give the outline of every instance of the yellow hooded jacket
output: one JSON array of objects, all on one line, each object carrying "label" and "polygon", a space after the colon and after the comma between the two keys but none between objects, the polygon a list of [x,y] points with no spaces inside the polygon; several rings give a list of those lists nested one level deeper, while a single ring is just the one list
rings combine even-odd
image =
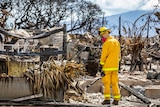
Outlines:
[{"label": "yellow hooded jacket", "polygon": [[112,71],[117,70],[117,72],[119,68],[120,52],[120,45],[119,41],[112,36],[108,36],[107,40],[103,43],[102,48],[101,56],[100,60],[100,64],[103,66],[102,70],[105,71]]}]

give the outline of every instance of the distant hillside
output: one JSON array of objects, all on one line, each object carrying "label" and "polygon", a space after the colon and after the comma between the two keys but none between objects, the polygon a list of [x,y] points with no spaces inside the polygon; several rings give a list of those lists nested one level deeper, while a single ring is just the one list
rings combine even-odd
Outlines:
[{"label": "distant hillside", "polygon": [[[141,15],[152,12],[150,9],[150,11],[138,10],[134,10],[136,11],[131,11],[124,13],[119,14],[110,16],[106,16],[105,18],[107,25],[107,27],[111,28],[113,32],[111,33],[114,35],[118,35],[118,30],[119,22],[119,18],[121,15],[121,22],[123,26],[123,24],[127,24],[127,23],[131,25],[132,24],[134,23],[136,19],[140,17]],[[144,22],[138,22],[142,24],[145,22],[143,21]],[[155,35],[151,33],[150,33],[150,35]]]},{"label": "distant hillside", "polygon": [[106,17],[109,21],[113,22],[117,21],[115,20],[112,21],[112,19],[118,19],[120,15],[123,21],[125,21],[127,20],[128,21],[134,22],[137,18],[146,13],[152,12],[151,11],[137,10],[133,11],[131,11],[124,13],[119,14]]}]

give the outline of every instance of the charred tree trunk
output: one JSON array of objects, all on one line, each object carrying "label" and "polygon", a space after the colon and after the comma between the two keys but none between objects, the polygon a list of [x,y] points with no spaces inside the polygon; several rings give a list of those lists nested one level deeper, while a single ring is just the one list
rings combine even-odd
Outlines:
[{"label": "charred tree trunk", "polygon": [[139,41],[141,42],[136,43],[132,45],[132,51],[131,55],[132,53],[131,65],[130,70],[131,72],[135,70],[136,68],[137,65],[139,69],[141,71],[143,71],[144,70],[143,65],[143,60],[141,59],[143,59],[141,55],[141,52],[144,45],[143,46],[143,42]]}]

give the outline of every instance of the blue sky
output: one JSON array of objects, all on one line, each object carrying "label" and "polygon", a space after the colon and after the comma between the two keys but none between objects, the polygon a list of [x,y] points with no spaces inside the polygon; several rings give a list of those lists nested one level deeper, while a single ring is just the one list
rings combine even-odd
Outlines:
[{"label": "blue sky", "polygon": [[87,0],[85,1],[90,1],[100,6],[105,14],[107,16],[108,16],[121,13],[135,10],[148,10],[156,8],[153,6],[158,5],[160,8],[160,0],[159,1],[157,0]]}]

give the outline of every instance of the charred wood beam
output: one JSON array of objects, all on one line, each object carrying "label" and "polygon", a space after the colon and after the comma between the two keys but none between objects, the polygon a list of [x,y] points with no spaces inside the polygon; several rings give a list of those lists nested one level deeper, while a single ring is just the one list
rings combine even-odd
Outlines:
[{"label": "charred wood beam", "polygon": [[64,30],[64,28],[59,28],[61,29],[57,29],[47,32],[45,32],[41,34],[27,38],[25,39],[39,39],[47,37],[51,35],[52,34],[54,34],[60,32]]},{"label": "charred wood beam", "polygon": [[151,53],[156,50],[152,50],[154,51],[148,52],[141,51],[144,53],[146,53],[153,58],[157,60],[159,60],[160,58],[160,56],[158,56],[154,54]]},{"label": "charred wood beam", "polygon": [[12,33],[10,33],[2,28],[1,26],[0,28],[0,33],[4,34],[6,36],[12,36],[18,38],[24,38],[22,34],[22,37],[20,36],[18,36]]},{"label": "charred wood beam", "polygon": [[81,54],[83,51],[84,49],[85,51],[86,47],[85,45],[83,48],[74,55],[72,55],[74,56],[67,60],[70,61],[74,58]]},{"label": "charred wood beam", "polygon": [[119,85],[128,91],[142,101],[147,104],[151,104],[151,101],[140,93],[135,91],[134,89],[133,89],[121,82],[119,82]]},{"label": "charred wood beam", "polygon": [[36,95],[24,96],[26,97],[17,98],[10,100],[13,102],[18,102],[26,100],[30,100],[31,99],[43,97],[43,94],[34,94]]},{"label": "charred wood beam", "polygon": [[16,34],[10,33],[2,28],[1,26],[0,29],[0,33],[4,34],[6,36],[12,36],[17,38],[26,39],[39,39],[47,37],[51,35],[52,34],[54,34],[60,32],[64,30],[64,28],[57,29],[47,32],[45,32],[41,34],[30,37],[26,38],[27,37],[23,37],[23,35],[17,36]]},{"label": "charred wood beam", "polygon": [[99,77],[93,81],[85,87],[84,91],[86,92],[88,88],[98,81],[99,79],[100,81],[101,77]]},{"label": "charred wood beam", "polygon": [[160,56],[155,55],[150,53],[149,55],[155,59],[158,60],[160,60]]}]

